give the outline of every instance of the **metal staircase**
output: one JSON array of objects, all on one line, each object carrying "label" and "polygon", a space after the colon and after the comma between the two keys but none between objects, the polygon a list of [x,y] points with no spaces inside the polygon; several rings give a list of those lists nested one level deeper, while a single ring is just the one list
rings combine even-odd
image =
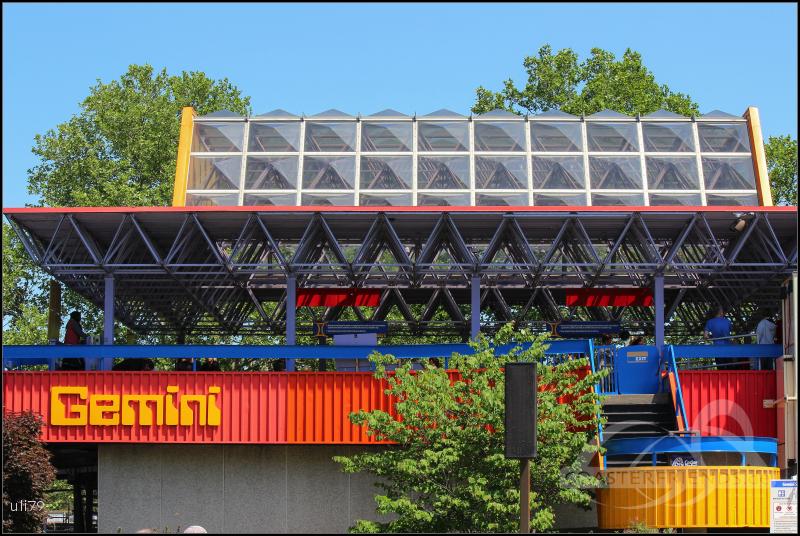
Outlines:
[{"label": "metal staircase", "polygon": [[[669,393],[661,394],[623,395],[607,396],[602,403],[603,414],[606,418],[606,423],[603,427],[603,441],[604,445],[616,439],[659,437],[671,435],[677,428],[675,413]],[[606,455],[606,465],[609,468],[652,466],[651,456],[646,454],[628,454],[624,455]],[[658,459],[656,465],[667,465],[669,460],[663,459]]]}]

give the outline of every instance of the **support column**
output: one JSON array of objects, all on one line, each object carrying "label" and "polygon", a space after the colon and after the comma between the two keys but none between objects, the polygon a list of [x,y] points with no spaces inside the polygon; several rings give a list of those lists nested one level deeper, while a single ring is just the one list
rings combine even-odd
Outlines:
[{"label": "support column", "polygon": [[480,276],[474,275],[471,280],[471,308],[470,313],[471,325],[470,334],[472,339],[476,339],[480,332],[480,296],[481,292],[480,285]]},{"label": "support column", "polygon": [[664,291],[664,278],[663,274],[656,274],[654,281],[654,295],[655,317],[655,344],[658,350],[659,355],[663,355],[665,340],[665,314]]},{"label": "support column", "polygon": [[[287,277],[286,290],[286,345],[296,345],[296,275],[291,275]],[[295,371],[295,359],[287,359],[285,371]]]},{"label": "support column", "polygon": [[[105,276],[104,281],[105,285],[104,294],[104,314],[103,345],[114,345],[114,305],[115,283],[114,276],[110,274]],[[111,370],[113,363],[113,358],[102,358],[100,365],[101,370]]]},{"label": "support column", "polygon": [[[49,285],[49,299],[48,322],[47,334],[49,344],[53,345],[58,343],[60,337],[61,315],[61,285],[59,281],[51,279]],[[55,370],[56,358],[49,358],[48,361],[49,370]]]}]

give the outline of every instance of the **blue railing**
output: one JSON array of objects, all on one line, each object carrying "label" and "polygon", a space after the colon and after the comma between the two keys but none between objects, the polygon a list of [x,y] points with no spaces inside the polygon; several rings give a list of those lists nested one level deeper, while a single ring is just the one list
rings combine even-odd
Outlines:
[{"label": "blue railing", "polygon": [[684,430],[690,430],[687,414],[685,407],[680,379],[675,356],[674,345],[667,346],[666,353],[668,357],[667,367],[668,365],[667,371],[673,373],[675,379],[676,389],[676,397],[675,404],[684,426]]},{"label": "blue railing", "polygon": [[[442,359],[447,367],[452,353],[473,354],[475,350],[467,344],[422,344],[418,345],[334,346],[238,345],[13,345],[3,346],[3,364],[5,369],[23,365],[48,365],[52,371],[58,359],[83,358],[88,366],[92,364],[108,366],[115,358],[132,359],[151,359],[156,358],[179,359],[201,359],[206,358],[229,359],[284,359],[288,360],[305,359],[341,360],[366,359],[375,351],[393,355],[400,359],[424,359],[435,358]],[[548,341],[544,363],[555,364],[576,357],[592,357],[592,343],[588,340],[565,340],[561,341]],[[516,347],[528,348],[531,343],[510,343],[494,347],[497,354],[506,353]]]}]

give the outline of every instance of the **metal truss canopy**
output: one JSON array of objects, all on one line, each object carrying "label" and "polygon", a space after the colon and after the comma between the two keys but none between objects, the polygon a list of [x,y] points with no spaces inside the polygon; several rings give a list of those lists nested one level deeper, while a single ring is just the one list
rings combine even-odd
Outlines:
[{"label": "metal truss canopy", "polygon": [[[282,333],[285,325],[287,277],[295,277],[299,287],[383,288],[380,306],[353,310],[359,319],[399,318],[397,325],[414,333],[429,331],[466,332],[469,328],[468,309],[471,280],[480,280],[482,310],[495,321],[557,320],[570,313],[562,304],[565,287],[649,287],[656,275],[664,275],[666,316],[696,326],[711,305],[719,304],[734,312],[745,304],[776,303],[781,282],[797,268],[797,216],[794,207],[722,207],[554,208],[550,207],[406,209],[252,207],[175,209],[150,207],[144,208],[40,209],[7,209],[3,211],[33,260],[46,271],[99,306],[103,304],[105,276],[114,276],[116,318],[141,333]],[[586,317],[605,320],[620,318],[624,311],[613,308],[586,308]],[[652,308],[629,308],[627,319],[653,324]],[[314,320],[333,320],[342,316],[342,307],[313,312]],[[743,218],[747,226],[735,231],[733,224]]]}]

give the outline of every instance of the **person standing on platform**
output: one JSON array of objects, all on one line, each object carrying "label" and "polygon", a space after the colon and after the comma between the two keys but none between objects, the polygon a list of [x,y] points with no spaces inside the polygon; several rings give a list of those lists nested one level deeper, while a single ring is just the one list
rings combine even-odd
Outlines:
[{"label": "person standing on platform", "polygon": [[718,307],[716,310],[715,316],[706,322],[704,330],[704,339],[712,339],[713,344],[717,345],[722,344],[731,344],[730,338],[732,325],[730,320],[726,318],[722,307]]},{"label": "person standing on platform", "polygon": [[[707,321],[704,328],[704,339],[712,339],[713,345],[727,345],[731,344],[731,340],[726,337],[730,337],[732,325],[731,321],[725,317],[724,309],[718,306],[714,316]],[[726,363],[726,358],[714,358],[714,362],[717,368]]]},{"label": "person standing on platform", "polygon": [[[87,339],[87,335],[83,330],[81,323],[81,314],[78,310],[70,312],[70,318],[66,325],[64,341],[64,345],[75,345],[86,344]],[[63,358],[58,370],[85,370],[85,360],[82,358]]]},{"label": "person standing on platform", "polygon": [[[776,338],[777,327],[771,316],[768,312],[764,312],[761,319],[758,324],[756,330],[756,344],[775,344]],[[763,370],[772,370],[774,362],[772,359],[766,359],[760,360],[755,358],[751,360],[751,368]]]}]

